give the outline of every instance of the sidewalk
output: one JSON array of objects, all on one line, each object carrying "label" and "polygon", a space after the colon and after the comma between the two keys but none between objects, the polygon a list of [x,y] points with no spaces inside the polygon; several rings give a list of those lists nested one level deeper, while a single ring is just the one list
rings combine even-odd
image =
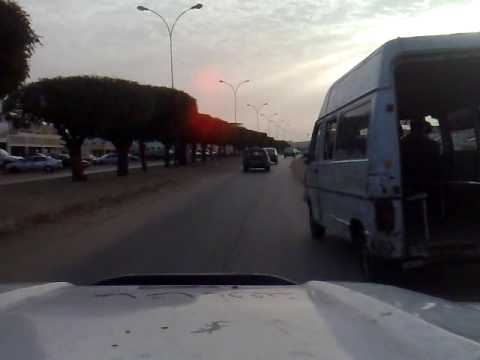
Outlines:
[{"label": "sidewalk", "polygon": [[[1,173],[0,171],[0,186],[5,185],[24,183],[30,182],[45,181],[62,178],[71,178],[71,169],[66,168],[53,173],[48,174],[41,171],[20,173],[15,174]],[[86,169],[84,174],[89,175],[110,172],[116,172],[117,167],[113,165],[102,165],[100,166],[93,166]],[[149,168],[150,167],[164,166],[164,161],[153,161],[148,163]],[[141,168],[141,164],[135,163],[129,166],[130,170]]]},{"label": "sidewalk", "polygon": [[217,172],[227,172],[238,167],[240,159],[236,158],[227,158],[219,161],[211,161],[204,164],[197,163],[184,167],[176,167],[168,168],[158,167],[150,168],[148,172],[144,173],[139,169],[133,169],[128,177],[118,177],[113,172],[94,174],[90,175],[88,182],[72,182],[70,178],[60,178],[47,181],[42,181],[5,185],[0,186],[0,239],[2,233],[13,232],[43,222],[51,222],[61,217],[70,215],[78,211],[93,211],[156,190],[161,187],[180,182],[187,179],[204,177]]}]

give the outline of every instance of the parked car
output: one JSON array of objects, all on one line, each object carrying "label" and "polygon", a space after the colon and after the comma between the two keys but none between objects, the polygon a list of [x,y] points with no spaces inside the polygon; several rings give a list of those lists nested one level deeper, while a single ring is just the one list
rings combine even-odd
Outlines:
[{"label": "parked car", "polygon": [[52,172],[63,168],[62,161],[53,158],[42,154],[39,154],[31,156],[12,162],[8,163],[6,166],[6,170],[10,172],[15,172],[33,170],[43,170],[46,172]]},{"label": "parked car", "polygon": [[70,167],[71,165],[71,160],[69,155],[64,153],[60,154],[52,153],[50,153],[46,155],[49,156],[55,159],[63,161],[62,162],[62,164],[64,168],[66,167]]},{"label": "parked car", "polygon": [[10,154],[5,150],[4,149],[0,149],[0,168],[5,166],[9,163],[23,159],[23,157],[18,156],[14,156]]},{"label": "parked car", "polygon": [[[118,162],[118,155],[115,153],[110,153],[102,156],[93,160],[93,163],[97,165],[116,165]],[[136,162],[140,160],[137,156],[129,154],[128,157],[129,157],[129,161]]]},{"label": "parked car", "polygon": [[141,160],[140,159],[139,157],[135,155],[129,154],[128,157],[129,157],[129,161],[133,162],[137,162]]},{"label": "parked car", "polygon": [[87,155],[84,159],[85,160],[89,162],[89,163],[93,163],[99,158],[92,154]]},{"label": "parked car", "polygon": [[81,165],[84,169],[90,166],[91,166],[92,162],[86,159],[82,159],[81,161]]},{"label": "parked car", "polygon": [[267,153],[269,157],[271,163],[276,164],[278,164],[278,153],[276,148],[268,147],[270,148],[264,148],[264,149]]},{"label": "parked car", "polygon": [[96,165],[106,165],[108,164],[113,165],[117,164],[118,160],[118,158],[117,154],[113,153],[109,153],[95,159],[93,162]]},{"label": "parked car", "polygon": [[270,161],[269,157],[267,153],[263,148],[257,147],[252,147],[244,151],[243,158],[243,168],[244,172],[248,172],[250,169],[257,168],[262,168],[266,171],[270,171]]}]

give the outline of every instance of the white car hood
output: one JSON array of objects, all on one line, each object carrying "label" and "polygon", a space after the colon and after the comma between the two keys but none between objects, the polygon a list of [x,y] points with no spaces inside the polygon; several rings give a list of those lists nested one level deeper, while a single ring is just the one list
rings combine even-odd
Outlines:
[{"label": "white car hood", "polygon": [[[299,286],[238,287],[226,286],[173,287],[169,286],[130,286],[84,287],[63,283],[56,283],[24,287],[0,287],[0,350],[2,359],[203,359],[396,359],[480,359],[480,345],[476,340],[480,333],[471,328],[462,333],[427,322],[422,312],[431,313],[441,308],[453,315],[464,317],[478,328],[480,312],[472,308],[389,287],[371,287],[365,291],[358,291],[361,285],[350,286],[320,282],[312,282]],[[400,294],[397,306],[390,301],[380,300],[371,293],[396,293]],[[409,308],[419,308],[418,313],[410,313]]]}]

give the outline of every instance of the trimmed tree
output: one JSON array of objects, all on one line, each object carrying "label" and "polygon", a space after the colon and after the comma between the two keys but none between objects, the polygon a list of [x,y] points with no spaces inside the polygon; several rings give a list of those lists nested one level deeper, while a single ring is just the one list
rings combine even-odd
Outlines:
[{"label": "trimmed tree", "polygon": [[165,165],[167,168],[170,164],[170,149],[174,144],[176,148],[176,157],[178,162],[182,165],[186,163],[185,152],[185,143],[188,136],[188,127],[189,121],[197,115],[197,107],[196,100],[187,93],[173,89],[164,87],[153,87],[152,89],[154,100],[154,110],[149,129],[165,146]]},{"label": "trimmed tree", "polygon": [[201,156],[202,162],[206,162],[207,159],[206,154],[207,146],[215,142],[214,130],[215,132],[215,119],[207,114],[199,114],[190,120],[189,126],[190,138],[192,142],[199,143],[201,144]]},{"label": "trimmed tree", "polygon": [[4,0],[0,0],[0,100],[8,94],[16,90],[29,75],[29,66],[28,61],[33,53],[35,46],[40,43],[39,38],[31,27],[29,15],[18,5],[14,1]]},{"label": "trimmed tree", "polygon": [[101,85],[102,78],[84,77],[61,77],[50,79],[43,79],[37,82],[29,84],[7,98],[6,109],[9,113],[8,119],[27,125],[31,123],[46,122],[54,125],[58,133],[62,137],[69,152],[72,162],[72,179],[76,181],[85,180],[81,159],[81,146],[86,138],[98,136],[98,125],[103,119],[108,110],[108,104],[104,102],[105,90]]},{"label": "trimmed tree", "polygon": [[99,136],[112,142],[116,149],[118,157],[117,170],[117,176],[128,176],[129,166],[129,161],[128,157],[131,146],[134,140],[144,140],[148,131],[149,122],[153,115],[154,105],[154,100],[149,89],[134,82],[125,80],[108,78],[98,78],[99,82],[98,86],[102,88],[104,95],[102,100],[105,106],[102,110],[102,117],[98,123],[97,128],[97,132]]}]

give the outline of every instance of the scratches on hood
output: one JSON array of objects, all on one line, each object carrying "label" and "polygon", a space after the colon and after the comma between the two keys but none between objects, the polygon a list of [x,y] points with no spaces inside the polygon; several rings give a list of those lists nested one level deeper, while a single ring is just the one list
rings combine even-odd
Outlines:
[{"label": "scratches on hood", "polygon": [[214,321],[212,322],[207,324],[203,327],[197,330],[190,332],[193,334],[211,334],[216,331],[220,330],[228,325],[228,321]]},{"label": "scratches on hood", "polygon": [[132,294],[123,292],[121,293],[111,293],[99,294],[95,294],[95,297],[104,298],[118,296],[123,297],[127,297],[132,299],[136,299],[136,296]]},{"label": "scratches on hood", "polygon": [[170,292],[164,292],[150,293],[145,296],[152,298],[153,299],[154,299],[166,296],[173,295],[177,295],[184,296],[191,299],[194,299],[194,295],[184,292],[168,291]]}]

